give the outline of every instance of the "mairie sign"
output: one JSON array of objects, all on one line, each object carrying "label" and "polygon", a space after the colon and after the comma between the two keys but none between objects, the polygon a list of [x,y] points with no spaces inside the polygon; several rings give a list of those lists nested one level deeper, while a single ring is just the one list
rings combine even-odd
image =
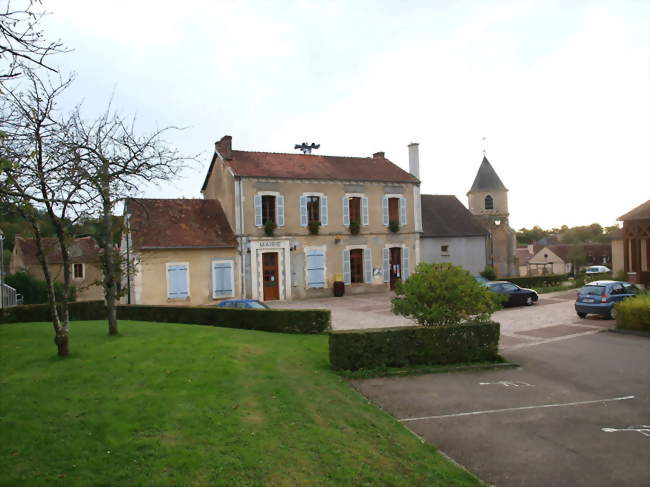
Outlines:
[{"label": "mairie sign", "polygon": [[260,241],[258,244],[259,247],[264,248],[264,247],[269,248],[278,248],[282,247],[283,243],[283,241]]}]

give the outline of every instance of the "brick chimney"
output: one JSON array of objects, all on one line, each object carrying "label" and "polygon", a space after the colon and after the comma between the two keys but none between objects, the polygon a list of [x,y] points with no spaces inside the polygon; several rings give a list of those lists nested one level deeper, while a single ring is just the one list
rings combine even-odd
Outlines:
[{"label": "brick chimney", "polygon": [[419,179],[419,143],[412,143],[408,145],[409,155],[409,172],[414,176]]},{"label": "brick chimney", "polygon": [[380,158],[385,158],[385,152],[377,152],[373,154],[373,158],[377,159]]},{"label": "brick chimney", "polygon": [[228,160],[232,159],[232,137],[228,135],[224,135],[215,145],[215,148],[224,159]]}]

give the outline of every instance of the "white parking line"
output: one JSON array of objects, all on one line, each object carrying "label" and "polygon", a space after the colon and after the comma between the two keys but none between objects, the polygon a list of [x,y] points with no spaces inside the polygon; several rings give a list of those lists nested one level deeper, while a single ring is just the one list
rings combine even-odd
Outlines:
[{"label": "white parking line", "polygon": [[620,397],[597,400],[583,401],[567,403],[538,405],[499,409],[479,411],[468,412],[431,416],[399,419],[400,422],[407,422],[423,420],[448,418],[474,415],[498,413],[503,412],[513,411],[555,407],[572,406],[620,401],[625,400],[632,399],[636,396],[623,396],[625,397]]}]

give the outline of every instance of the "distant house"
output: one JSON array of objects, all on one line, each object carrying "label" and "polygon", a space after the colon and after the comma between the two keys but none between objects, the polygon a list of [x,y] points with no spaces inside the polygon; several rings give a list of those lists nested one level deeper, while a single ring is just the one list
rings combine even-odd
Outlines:
[{"label": "distant house", "polygon": [[[536,244],[528,247],[532,249],[533,255],[529,260],[527,265],[528,269],[528,275],[553,274],[562,274],[572,272],[572,265],[570,261],[570,254],[573,244],[541,245]],[[585,265],[600,265],[611,266],[612,256],[612,246],[608,243],[586,243],[582,244],[574,244],[583,248],[586,259]]]},{"label": "distant house", "polygon": [[122,252],[126,253],[129,272],[124,275],[122,285],[126,292],[123,302],[131,304],[175,304],[194,305],[209,304],[225,298],[240,296],[239,261],[236,239],[218,200],[184,199],[146,199],[134,198],[128,200],[125,208],[127,232],[123,235]]},{"label": "distant house", "polygon": [[441,263],[446,262],[461,266],[474,275],[478,275],[486,267],[487,257],[486,252],[489,233],[462,203],[454,195],[421,195],[422,226],[423,230],[420,242],[421,262]]},{"label": "distant house", "polygon": [[622,237],[620,244],[616,244],[617,247],[622,247],[622,252],[617,254],[618,258],[614,266],[627,274],[629,279],[650,287],[650,199],[644,203],[618,218],[618,220],[623,222]]},{"label": "distant house", "polygon": [[[100,250],[94,237],[88,236],[78,238],[68,247],[68,251],[70,259],[72,283],[76,289],[77,301],[99,300],[103,298],[103,288],[99,283],[102,277],[100,265]],[[10,273],[24,271],[40,280],[44,280],[43,270],[38,258],[37,246],[35,239],[16,236],[15,243],[10,263]],[[60,247],[57,238],[43,238],[43,244],[47,263],[52,276],[55,282],[63,282],[63,261]]]}]

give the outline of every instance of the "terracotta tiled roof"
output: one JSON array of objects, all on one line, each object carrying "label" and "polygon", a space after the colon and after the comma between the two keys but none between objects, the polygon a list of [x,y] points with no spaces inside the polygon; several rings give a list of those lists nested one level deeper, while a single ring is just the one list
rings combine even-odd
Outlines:
[{"label": "terracotta tiled roof", "polygon": [[421,200],[423,233],[422,237],[457,237],[480,236],[487,236],[488,232],[460,201],[454,195],[422,195]]},{"label": "terracotta tiled roof", "polygon": [[490,163],[485,156],[484,156],[472,186],[469,192],[476,192],[496,190],[507,190],[505,186]]},{"label": "terracotta tiled roof", "polygon": [[134,198],[127,201],[128,210],[130,214],[129,223],[133,237],[134,248],[143,249],[170,248],[202,248],[235,247],[236,243],[234,234],[220,205],[217,200],[191,199],[146,199]]},{"label": "terracotta tiled roof", "polygon": [[[75,239],[68,247],[68,252],[71,263],[83,263],[96,262],[99,260],[100,250],[94,238],[89,236]],[[25,265],[40,265],[37,255],[37,245],[35,239],[16,236],[15,244],[19,249]],[[48,264],[62,264],[62,259],[61,249],[57,239],[53,237],[48,237],[43,239],[43,245]]]},{"label": "terracotta tiled roof", "polygon": [[[379,155],[375,157],[348,157],[307,154],[254,152],[231,150],[231,158],[225,160],[225,164],[232,169],[235,175],[246,177],[298,179],[314,179],[408,183],[418,183],[418,179],[389,160]],[[204,183],[202,189],[206,188],[208,179],[218,156],[214,155]]]},{"label": "terracotta tiled roof", "polygon": [[642,220],[650,219],[650,199],[632,210],[618,218],[619,221],[623,221]]}]

